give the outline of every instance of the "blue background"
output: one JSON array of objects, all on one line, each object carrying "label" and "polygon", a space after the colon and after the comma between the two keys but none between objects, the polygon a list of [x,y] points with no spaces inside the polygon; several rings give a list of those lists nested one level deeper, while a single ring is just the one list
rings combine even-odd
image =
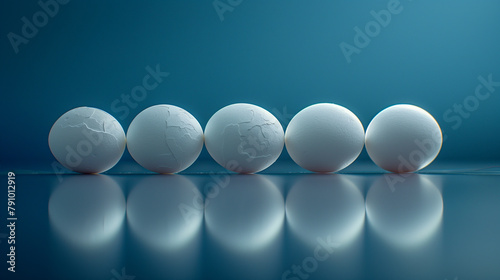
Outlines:
[{"label": "blue background", "polygon": [[[90,106],[100,108],[114,115],[126,130],[135,115],[147,107],[162,103],[180,106],[192,113],[204,127],[212,114],[222,107],[232,103],[245,102],[257,104],[274,113],[285,127],[292,116],[306,106],[319,102],[333,102],[347,107],[359,117],[365,128],[380,110],[397,103],[410,103],[424,108],[435,117],[447,137],[438,160],[498,160],[500,156],[499,142],[500,116],[500,86],[466,118],[450,112],[455,119],[445,119],[445,113],[474,94],[479,75],[500,82],[500,1],[400,1],[400,14],[393,14],[388,25],[382,28],[358,54],[353,54],[349,64],[339,46],[343,42],[354,45],[355,27],[363,28],[374,19],[370,12],[386,9],[389,1],[244,1],[219,16],[211,1],[71,1],[60,8],[27,44],[20,44],[17,55],[8,38],[10,31],[21,36],[24,16],[33,22],[33,15],[43,8],[35,1],[2,0],[0,11],[1,95],[1,166],[30,162],[49,165],[53,160],[47,142],[48,133],[55,120],[66,111],[79,106]],[[147,65],[171,73],[127,114],[112,109],[112,104],[141,84]],[[369,159],[364,150],[360,159]],[[131,159],[127,151],[123,159]],[[201,157],[209,158],[205,150]]]}]

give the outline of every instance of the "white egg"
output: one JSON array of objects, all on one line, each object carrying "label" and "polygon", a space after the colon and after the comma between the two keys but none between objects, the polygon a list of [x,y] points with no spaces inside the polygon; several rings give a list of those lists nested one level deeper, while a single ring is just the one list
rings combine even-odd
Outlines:
[{"label": "white egg", "polygon": [[211,117],[206,126],[205,131],[205,144],[209,153],[217,163],[229,170],[240,173],[254,173],[265,169],[275,162],[281,153],[284,145],[284,132],[282,127],[278,120],[270,113],[264,109],[255,105],[242,103],[228,105],[218,111]]},{"label": "white egg", "polygon": [[276,184],[263,175],[254,174],[248,175],[235,174],[227,177],[227,185],[219,191],[216,197],[207,195],[205,202],[204,223],[207,237],[211,237],[230,251],[237,252],[243,252],[247,257],[253,253],[261,251],[266,248],[272,247],[272,244],[279,240],[279,233],[283,230],[285,218],[285,205],[283,196]]},{"label": "white egg", "polygon": [[118,121],[111,115],[99,109],[88,107],[79,107],[69,111],[64,114],[55,122],[50,131],[49,136],[49,146],[52,153],[57,160],[65,167],[71,170],[82,173],[98,173],[103,172],[113,167],[120,159],[124,151],[126,144],[126,139],[124,131]]},{"label": "white egg", "polygon": [[364,128],[357,116],[349,110],[344,107],[335,104],[327,103],[318,103],[305,108],[295,115],[290,122],[287,128],[285,136],[285,142],[287,150],[293,160],[300,166],[314,172],[333,172],[341,170],[348,166],[358,157],[362,150],[364,145]]},{"label": "white egg", "polygon": [[386,174],[374,179],[366,195],[366,212],[368,219],[368,224],[373,232],[385,239],[391,244],[401,248],[422,245],[433,236],[441,225],[443,213],[443,198],[436,181],[436,177],[431,175],[411,174],[407,174],[404,183],[394,185],[388,185],[388,181],[398,181],[401,175],[397,174]]},{"label": "white egg", "polygon": [[136,162],[145,168],[158,173],[177,173],[189,167],[198,157],[201,152],[203,145],[203,131],[199,123],[190,113],[183,109],[172,105],[156,105],[146,109],[141,112],[134,118],[129,127],[127,133],[127,146],[130,153]]},{"label": "white egg", "polygon": [[398,104],[385,109],[376,115],[370,123],[367,129],[365,141],[366,149],[371,159],[380,167],[386,170],[397,173],[412,172],[419,170],[427,166],[437,157],[442,145],[442,135],[440,127],[436,120],[425,110],[417,106],[405,104]]},{"label": "white egg", "polygon": [[91,175],[87,176],[67,176],[51,193],[48,205],[48,215],[51,226],[67,241],[73,244],[87,249],[99,247],[100,249],[108,247],[117,240],[123,228],[127,202],[120,186],[112,178],[105,175]]}]

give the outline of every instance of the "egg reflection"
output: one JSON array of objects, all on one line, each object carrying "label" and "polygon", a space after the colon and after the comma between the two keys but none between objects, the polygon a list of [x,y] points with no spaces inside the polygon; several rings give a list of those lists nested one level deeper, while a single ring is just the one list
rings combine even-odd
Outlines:
[{"label": "egg reflection", "polygon": [[442,196],[436,185],[432,182],[428,176],[417,174],[407,174],[400,182],[401,174],[386,174],[375,181],[368,191],[366,205],[367,218],[371,227],[381,236],[389,242],[399,246],[411,246],[418,245],[427,240],[435,233],[441,223],[443,208],[443,203]]},{"label": "egg reflection", "polygon": [[75,176],[65,177],[61,184],[52,192],[49,201],[49,220],[54,229],[59,233],[68,241],[76,245],[85,246],[99,246],[113,238],[121,229],[124,221],[125,211],[125,198],[121,189],[115,181],[109,177],[104,175],[81,175]]},{"label": "egg reflection", "polygon": [[306,242],[315,243],[318,237],[327,237],[341,246],[347,244],[355,238],[360,233],[364,223],[365,214],[364,199],[360,190],[345,175],[335,174],[314,174],[310,175],[304,175],[296,181],[288,193],[286,201],[286,209],[287,221],[291,230]]},{"label": "egg reflection", "polygon": [[164,249],[176,249],[180,248],[195,237],[200,232],[203,216],[203,200],[200,192],[190,180],[181,175],[156,175],[146,177],[134,186],[128,197],[127,206],[127,217],[129,226],[132,232],[145,243],[153,247]]},{"label": "egg reflection", "polygon": [[284,202],[283,195],[271,181],[261,175],[234,175],[228,176],[225,185],[216,192],[208,193],[205,210],[205,218],[207,231],[222,244],[231,249],[247,251],[257,250],[269,244],[278,234],[282,228],[284,220]]}]

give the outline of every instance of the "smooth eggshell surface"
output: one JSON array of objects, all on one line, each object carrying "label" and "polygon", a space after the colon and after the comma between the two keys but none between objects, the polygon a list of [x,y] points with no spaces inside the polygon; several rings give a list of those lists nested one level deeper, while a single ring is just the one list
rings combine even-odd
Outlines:
[{"label": "smooth eggshell surface", "polygon": [[113,167],[120,159],[124,151],[126,144],[125,134],[119,122],[111,115],[99,109],[88,107],[79,107],[69,111],[64,114],[55,122],[50,131],[49,136],[49,146],[52,153],[57,160],[65,167],[71,170],[82,173],[98,173],[103,172]]},{"label": "smooth eggshell surface", "polygon": [[217,163],[229,170],[241,173],[254,173],[265,169],[275,162],[281,153],[284,145],[284,134],[282,126],[276,118],[270,113],[264,109],[255,105],[242,103],[227,106],[219,110],[210,118],[205,129],[205,144],[209,153]]},{"label": "smooth eggshell surface", "polygon": [[344,107],[335,104],[327,103],[318,103],[305,108],[295,115],[290,122],[287,128],[285,136],[285,141],[287,150],[291,157],[297,164],[306,169],[315,172],[334,172],[343,169],[352,163],[360,154],[364,145],[364,128],[356,115]]},{"label": "smooth eggshell surface", "polygon": [[385,109],[376,115],[370,123],[367,129],[365,142],[367,151],[371,159],[380,167],[386,170],[397,173],[412,172],[422,169],[432,162],[438,154],[442,145],[442,133],[439,125],[433,117],[428,112],[421,108],[413,105],[402,104],[398,104]]},{"label": "smooth eggshell surface", "polygon": [[176,173],[188,168],[198,158],[203,146],[203,131],[199,123],[190,113],[183,109],[172,105],[155,105],[144,110],[135,117],[129,127],[127,133],[127,146],[130,153],[136,162],[145,168],[158,173]]}]

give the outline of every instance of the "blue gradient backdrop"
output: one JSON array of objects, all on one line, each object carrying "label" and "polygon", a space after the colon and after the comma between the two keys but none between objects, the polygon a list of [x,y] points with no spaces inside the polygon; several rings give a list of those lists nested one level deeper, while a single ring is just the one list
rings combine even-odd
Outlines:
[{"label": "blue gradient backdrop", "polygon": [[[284,126],[293,114],[307,106],[319,102],[333,102],[347,107],[358,116],[366,128],[372,118],[385,107],[398,103],[410,103],[423,107],[435,116],[447,137],[438,160],[500,160],[499,136],[500,124],[500,87],[495,86],[488,97],[474,104],[474,95],[480,76],[500,82],[500,1],[401,1],[387,26],[371,30],[373,38],[347,61],[339,45],[343,42],[355,46],[355,26],[363,30],[374,18],[370,11],[377,12],[397,3],[390,1],[220,1],[215,3],[228,9],[220,17],[212,1],[73,1],[59,6],[59,10],[34,36],[18,46],[17,55],[9,39],[9,32],[22,36],[23,16],[33,23],[33,15],[43,8],[35,1],[4,0],[0,5],[1,95],[1,165],[5,167],[18,162],[36,162],[49,165],[53,160],[47,142],[48,133],[54,121],[65,112],[75,107],[88,106],[100,108],[114,115],[126,130],[135,115],[147,107],[161,103],[177,105],[191,112],[204,127],[211,115],[223,106],[238,102],[247,102],[259,105],[276,114]],[[157,67],[169,75],[139,103],[126,115],[121,96],[130,94],[134,86],[141,85],[147,66]],[[471,112],[460,113],[453,107],[465,101]],[[364,150],[361,159],[369,159]],[[201,157],[209,157],[205,150]],[[124,159],[131,159],[126,151]]]}]

